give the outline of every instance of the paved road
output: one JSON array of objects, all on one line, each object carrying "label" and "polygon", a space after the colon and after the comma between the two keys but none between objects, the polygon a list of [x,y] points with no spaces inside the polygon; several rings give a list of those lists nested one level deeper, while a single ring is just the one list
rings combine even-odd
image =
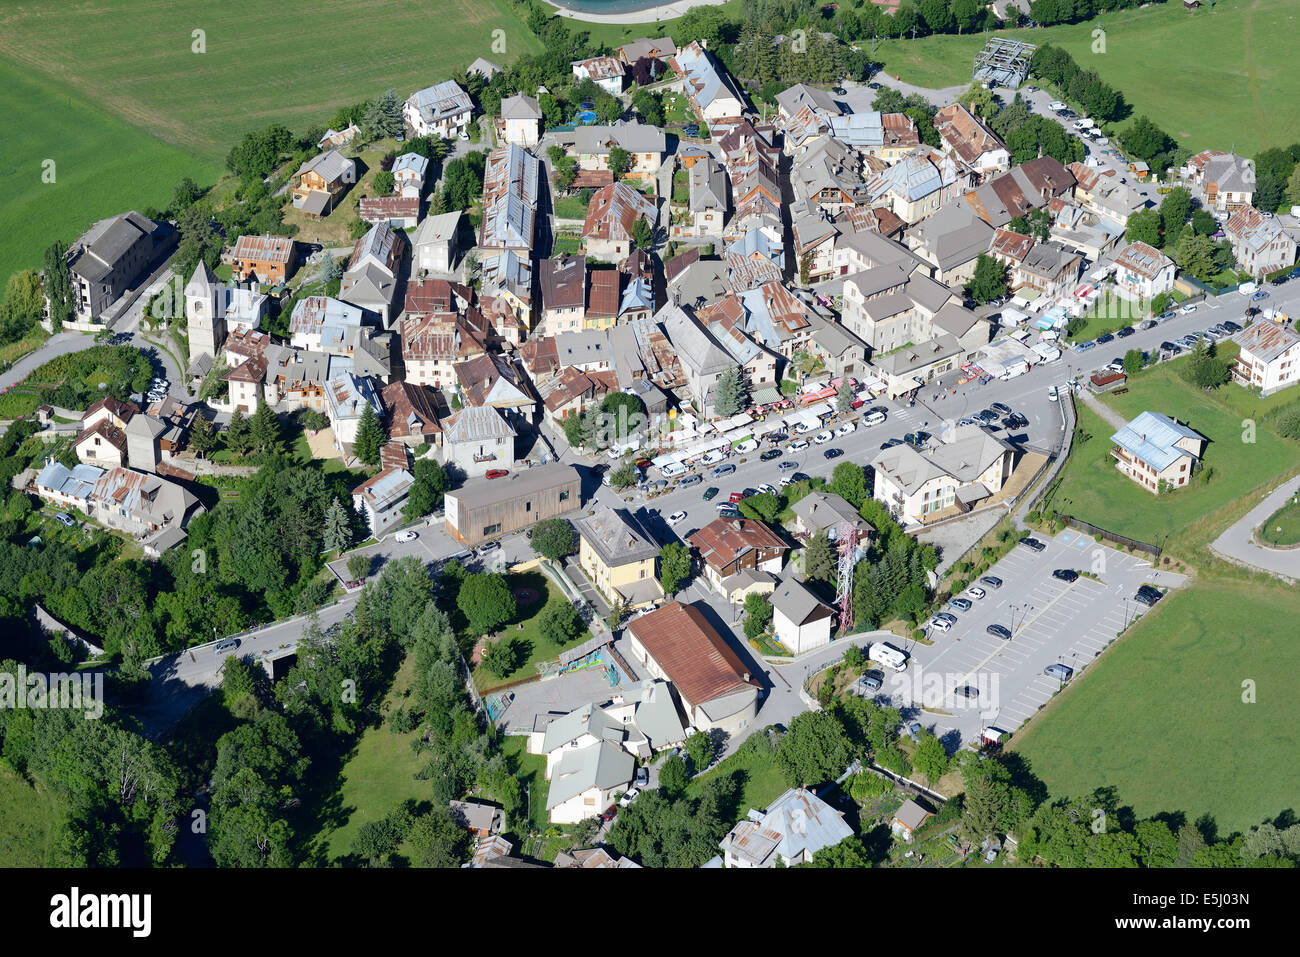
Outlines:
[{"label": "paved road", "polygon": [[1228,528],[1211,545],[1212,550],[1224,557],[1294,582],[1300,579],[1300,548],[1282,549],[1268,547],[1255,541],[1254,531],[1289,499],[1300,493],[1300,476],[1286,482],[1270,493],[1238,522]]}]

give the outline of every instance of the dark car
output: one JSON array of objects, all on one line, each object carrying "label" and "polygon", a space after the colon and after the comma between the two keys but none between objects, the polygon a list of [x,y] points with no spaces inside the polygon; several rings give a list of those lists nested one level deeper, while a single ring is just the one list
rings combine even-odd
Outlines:
[{"label": "dark car", "polygon": [[843,455],[843,450],[838,448],[829,448],[824,451],[824,458],[829,460],[837,458]]},{"label": "dark car", "polygon": [[880,449],[883,451],[904,444],[902,439],[892,438],[881,444]]},{"label": "dark car", "polygon": [[1019,413],[1012,413],[1004,418],[1001,423],[1004,428],[1011,429],[1015,429],[1026,428],[1029,423],[1026,417]]},{"label": "dark car", "polygon": [[1069,583],[1075,582],[1079,576],[1077,572],[1071,569],[1055,569],[1052,574],[1054,578]]},{"label": "dark car", "polygon": [[980,582],[994,589],[998,589],[1002,586],[1003,582],[1001,579],[995,576],[984,576],[980,578]]},{"label": "dark car", "polygon": [[690,486],[701,483],[703,480],[702,476],[693,473],[692,475],[688,475],[681,479],[679,483],[680,486]]},{"label": "dark car", "polygon": [[1280,286],[1288,281],[1288,278],[1285,274],[1271,281],[1270,285],[1275,286]]},{"label": "dark car", "polygon": [[1234,334],[1242,331],[1242,326],[1234,321],[1226,320],[1222,324],[1223,326],[1229,333]]},{"label": "dark car", "polygon": [[1166,352],[1175,355],[1180,354],[1182,350],[1182,347],[1174,343],[1167,341],[1160,342],[1159,348],[1161,352]]},{"label": "dark car", "polygon": [[915,448],[920,448],[924,446],[932,436],[928,432],[918,431],[905,434],[902,441]]},{"label": "dark car", "polygon": [[811,481],[811,477],[803,472],[795,472],[791,478],[792,482],[807,481]]},{"label": "dark car", "polygon": [[782,449],[777,448],[765,450],[760,456],[760,461],[769,461],[780,457],[784,454]]},{"label": "dark car", "polygon": [[703,501],[709,501],[718,495],[719,491],[718,487],[709,487],[703,494]]},{"label": "dark car", "polygon": [[1012,413],[1012,409],[1004,403],[997,402],[990,404],[990,409],[999,414],[1004,415],[1008,415]]},{"label": "dark car", "polygon": [[1167,321],[1174,318],[1177,313],[1173,310],[1168,310],[1158,315],[1157,320],[1161,322]]},{"label": "dark car", "polygon": [[1011,640],[1011,632],[1006,627],[999,624],[991,624],[986,629],[987,633],[1005,640]]},{"label": "dark car", "polygon": [[976,413],[973,418],[987,424],[997,421],[998,413],[990,409],[986,409]]},{"label": "dark car", "polygon": [[1045,544],[1036,538],[1030,537],[1025,537],[1018,540],[1018,544],[1027,547],[1036,552],[1041,552],[1046,548]]},{"label": "dark car", "polygon": [[617,805],[612,805],[599,815],[601,823],[607,823],[613,820],[617,812]]},{"label": "dark car", "polygon": [[978,689],[969,685],[965,685],[955,689],[955,694],[966,699],[974,699],[978,697],[979,693]]},{"label": "dark car", "polygon": [[1115,335],[1111,333],[1107,333],[1095,339],[1098,344],[1105,344],[1115,340]]},{"label": "dark car", "polygon": [[1124,338],[1133,335],[1136,331],[1132,326],[1128,326],[1117,331],[1116,336],[1119,338]]},{"label": "dark car", "polygon": [[779,470],[785,471],[790,469],[797,468],[798,464],[797,462],[790,460],[781,462],[778,466]]},{"label": "dark car", "polygon": [[1160,592],[1147,586],[1143,586],[1135,596],[1134,600],[1149,607],[1153,606],[1163,597]]}]

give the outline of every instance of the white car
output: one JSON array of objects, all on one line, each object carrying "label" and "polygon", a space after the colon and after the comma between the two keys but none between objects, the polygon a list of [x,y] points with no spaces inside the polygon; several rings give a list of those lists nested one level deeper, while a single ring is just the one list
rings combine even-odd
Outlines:
[{"label": "white car", "polygon": [[972,586],[966,589],[966,595],[976,599],[981,599],[985,597],[987,593],[984,588],[977,586]]},{"label": "white car", "polygon": [[761,484],[757,487],[759,492],[776,496],[778,490],[771,485],[764,483],[766,484]]},{"label": "white car", "polygon": [[734,447],[733,451],[739,454],[747,454],[756,451],[760,444],[755,440],[749,439],[738,444]]},{"label": "white car", "polygon": [[1183,306],[1179,311],[1184,314],[1189,314],[1195,312],[1197,309],[1197,304],[1191,304]]},{"label": "white car", "polygon": [[639,796],[640,790],[634,786],[619,799],[619,805],[622,807],[628,807],[636,797]]},{"label": "white car", "polygon": [[687,517],[687,511],[678,511],[669,515],[668,520],[669,524],[676,524],[683,520]]},{"label": "white car", "polygon": [[500,550],[501,546],[499,542],[489,542],[480,546],[475,550],[475,554],[481,557],[488,555],[496,551]]},{"label": "white car", "polygon": [[805,434],[813,430],[815,426],[807,422],[801,422],[794,427],[794,432],[797,434]]},{"label": "white car", "polygon": [[722,452],[715,450],[706,453],[700,460],[701,464],[705,466],[711,466],[723,461],[725,456]]},{"label": "white car", "polygon": [[839,436],[845,436],[854,432],[856,428],[856,423],[852,422],[847,422],[838,427],[835,431],[835,434]]},{"label": "white car", "polygon": [[817,444],[824,444],[833,438],[833,434],[828,430],[824,430],[815,436],[813,441]]},{"label": "white car", "polygon": [[1059,401],[1059,394],[1057,386],[1053,385],[1048,389],[1048,397],[1050,401],[1055,402]]},{"label": "white car", "polygon": [[806,440],[801,439],[794,442],[788,446],[788,450],[792,452],[797,452],[809,449],[810,443]]},{"label": "white car", "polygon": [[679,463],[670,462],[665,464],[660,470],[661,475],[666,478],[671,478],[684,475],[687,470],[685,466]]},{"label": "white car", "polygon": [[407,530],[396,533],[395,542],[408,542],[416,540],[418,536],[416,532],[412,530]]},{"label": "white car", "polygon": [[935,617],[934,616],[929,623],[932,628],[939,631],[946,632],[952,627],[951,622],[946,619]]}]

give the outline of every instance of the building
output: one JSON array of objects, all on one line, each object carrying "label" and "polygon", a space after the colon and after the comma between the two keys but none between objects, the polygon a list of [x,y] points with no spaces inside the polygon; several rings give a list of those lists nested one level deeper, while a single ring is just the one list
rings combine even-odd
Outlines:
[{"label": "building", "polygon": [[620,120],[611,125],[581,125],[573,132],[574,152],[580,170],[597,171],[609,170],[609,154],[617,146],[629,154],[629,165],[624,175],[649,178],[657,173],[667,151],[666,133],[658,127],[641,123]]},{"label": "building", "polygon": [[292,205],[310,219],[318,220],[329,214],[349,187],[356,182],[356,168],[354,160],[344,157],[337,149],[331,149],[303,163],[291,177],[292,189]]},{"label": "building", "polygon": [[468,93],[452,80],[448,80],[413,93],[404,104],[403,115],[406,123],[416,136],[436,135],[445,138],[456,138],[467,131],[473,110],[473,103]]},{"label": "building", "polygon": [[772,594],[773,628],[776,639],[794,654],[798,655],[830,643],[835,623],[835,609],[819,599],[807,587],[792,576],[788,576],[781,581]]},{"label": "building", "polygon": [[204,510],[197,497],[180,484],[155,475],[119,466],[104,468],[81,464],[71,470],[51,459],[34,480],[34,490],[38,496],[56,505],[77,508],[102,525],[129,534],[142,544],[148,553],[155,554],[183,540],[183,529],[192,515]]},{"label": "building", "polygon": [[786,867],[810,862],[817,851],[833,846],[852,836],[854,832],[844,820],[844,814],[833,808],[807,789],[791,788],[776,799],[764,813],[750,809],[745,820],[737,824],[720,844],[726,868],[772,868],[779,862]]},{"label": "building", "polygon": [[564,255],[553,258],[541,260],[537,268],[540,290],[541,323],[537,330],[543,334],[553,336],[562,332],[577,332],[585,328],[587,281],[586,257],[581,255]]},{"label": "building", "polygon": [[423,194],[430,159],[417,153],[409,152],[398,155],[391,169],[394,179],[395,191],[403,197],[419,200]]},{"label": "building", "polygon": [[734,591],[727,581],[743,572],[752,571],[779,573],[790,546],[762,521],[744,518],[718,518],[686,538],[687,543],[699,553],[705,577],[714,588],[726,596]]},{"label": "building", "polygon": [[570,851],[562,851],[557,855],[553,866],[557,868],[605,869],[625,868],[638,869],[641,867],[629,858],[619,858],[603,847],[586,849],[577,849]]},{"label": "building", "polygon": [[728,208],[728,182],[726,172],[723,167],[710,157],[693,165],[689,171],[689,188],[688,209],[691,220],[689,235],[699,238],[706,238],[718,241],[722,239]]},{"label": "building", "polygon": [[629,621],[626,630],[633,657],[642,663],[653,677],[670,682],[677,694],[690,725],[701,731],[720,729],[732,735],[740,732],[754,720],[758,711],[759,684],[724,637],[717,632],[697,607],[675,601]]},{"label": "building", "polygon": [[970,281],[974,274],[978,257],[988,251],[995,233],[994,229],[976,215],[967,204],[958,202],[945,205],[934,214],[905,232],[906,243],[910,249],[935,267],[933,279],[950,286],[958,286]]},{"label": "building", "polygon": [[726,70],[699,41],[693,41],[678,51],[672,62],[675,72],[682,77],[682,88],[697,114],[707,123],[712,124],[718,119],[743,116],[746,110],[746,101],[739,87]]},{"label": "building", "polygon": [[1241,349],[1231,369],[1233,380],[1246,387],[1267,395],[1300,381],[1300,334],[1287,325],[1260,320],[1233,337]]},{"label": "building", "polygon": [[406,382],[416,385],[441,388],[456,384],[455,365],[486,353],[486,346],[467,326],[460,316],[453,312],[440,312],[429,314],[411,314],[404,317],[401,323],[401,346]]},{"label": "building", "polygon": [[1082,276],[1083,259],[1078,253],[1054,242],[1034,243],[1021,261],[1012,266],[1010,273],[1010,289],[1028,302],[1043,296],[1052,299],[1067,296],[1074,288]]},{"label": "building", "polygon": [[453,801],[448,802],[454,818],[459,826],[468,830],[477,838],[489,838],[498,834],[504,823],[504,812],[501,808],[477,802]]},{"label": "building", "polygon": [[611,606],[620,601],[625,608],[632,609],[654,604],[665,596],[656,576],[656,562],[660,549],[656,540],[629,510],[601,507],[595,514],[578,519],[575,523],[579,536],[579,563],[592,582]]},{"label": "building", "polygon": [[401,524],[403,520],[402,510],[415,481],[411,471],[399,468],[385,468],[355,488],[352,493],[354,508],[374,537],[379,538],[391,528]]},{"label": "building", "polygon": [[1230,152],[1226,153],[1216,150],[1206,150],[1188,159],[1184,174],[1190,181],[1206,206],[1221,212],[1233,212],[1242,206],[1252,204],[1256,181],[1255,168],[1252,160]]},{"label": "building", "polygon": [[983,176],[1007,170],[1010,165],[1010,154],[1004,142],[983,122],[960,103],[955,103],[936,111],[934,123],[944,148],[966,166]]},{"label": "building", "polygon": [[1177,268],[1172,260],[1154,247],[1142,242],[1133,242],[1124,248],[1115,258],[1115,279],[1118,293],[1125,298],[1150,300],[1158,295],[1172,291]]},{"label": "building", "polygon": [[589,59],[571,62],[572,75],[579,80],[590,79],[600,88],[613,95],[617,96],[623,92],[626,76],[625,64],[613,56],[599,56]]},{"label": "building", "polygon": [[723,372],[736,367],[736,362],[726,350],[715,342],[698,320],[673,303],[669,303],[653,317],[669,341],[692,397],[696,410],[707,417],[712,417],[714,392]]},{"label": "building", "polygon": [[440,406],[438,394],[434,389],[407,381],[389,383],[381,392],[381,400],[387,412],[389,438],[414,448],[424,444],[436,449],[442,448],[442,428],[441,421],[446,416]]},{"label": "building", "polygon": [[1015,462],[1015,448],[979,425],[953,427],[947,440],[921,450],[902,445],[880,451],[871,462],[875,472],[873,496],[887,506],[895,516],[907,526],[966,512],[1000,490],[1012,473]]},{"label": "building", "polygon": [[455,267],[459,248],[458,241],[463,213],[459,210],[428,217],[421,221],[413,237],[413,270],[421,276],[428,273],[449,274]]},{"label": "building", "polygon": [[348,449],[354,443],[362,416],[368,405],[381,420],[384,415],[384,407],[369,377],[356,375],[351,372],[341,372],[327,382],[325,388],[326,412],[330,420],[335,446],[347,458]]},{"label": "building", "polygon": [[378,315],[386,326],[397,316],[393,307],[399,286],[398,274],[409,244],[405,234],[395,229],[386,222],[378,222],[362,237],[356,241],[340,284],[339,298]]},{"label": "building", "polygon": [[191,358],[196,359],[201,356],[216,357],[230,332],[257,330],[267,312],[269,297],[251,287],[233,286],[220,283],[204,261],[200,260],[193,275],[185,287],[186,321]]},{"label": "building", "polygon": [[502,124],[502,137],[506,143],[524,147],[532,147],[538,143],[543,115],[537,98],[519,93],[501,100],[500,113]]},{"label": "building", "polygon": [[807,538],[819,534],[825,534],[833,542],[837,540],[840,527],[846,524],[852,525],[859,542],[871,536],[872,528],[845,499],[836,494],[814,489],[791,506],[797,533]]},{"label": "building", "polygon": [[257,236],[240,235],[231,254],[232,277],[238,280],[254,279],[266,284],[283,284],[292,276],[296,265],[296,244],[291,238],[267,235]]},{"label": "building", "polygon": [[475,478],[485,475],[491,469],[511,468],[515,463],[515,445],[516,431],[497,408],[486,406],[468,406],[448,416],[442,424],[442,450],[445,463],[457,467],[466,477]]},{"label": "building", "polygon": [[552,463],[510,473],[505,477],[470,484],[446,495],[445,501],[446,531],[455,539],[471,546],[530,527],[542,519],[558,517],[581,507],[581,475],[574,466]]},{"label": "building", "polygon": [[886,206],[895,216],[908,223],[915,223],[937,211],[943,205],[957,198],[972,182],[973,174],[960,165],[951,156],[925,145],[917,147],[893,165],[875,175],[865,185],[865,201],[873,207]]},{"label": "building", "polygon": [[537,158],[521,146],[511,144],[489,153],[485,166],[482,205],[483,214],[479,244],[482,249],[492,251],[511,250],[526,256],[531,250],[535,239],[537,206],[541,167]]},{"label": "building", "polygon": [[418,196],[389,195],[376,197],[361,197],[358,201],[358,215],[361,220],[373,225],[382,223],[397,229],[408,229],[416,226],[420,218],[421,201]]},{"label": "building", "polygon": [[1145,411],[1110,437],[1115,444],[1111,451],[1120,472],[1154,494],[1187,485],[1200,463],[1207,441],[1205,437],[1166,415]]},{"label": "building", "polygon": [[894,835],[910,843],[917,832],[933,814],[913,800],[909,799],[903,803],[895,813],[890,823],[891,831]]},{"label": "building", "polygon": [[637,220],[644,218],[652,229],[657,223],[657,208],[654,202],[623,182],[616,182],[597,191],[591,198],[582,232],[584,251],[590,256],[609,261],[620,261],[630,254],[633,244],[633,228]]},{"label": "building", "polygon": [[1071,195],[1075,185],[1075,178],[1065,166],[1051,156],[1040,156],[997,176],[965,194],[965,200],[981,218],[995,228],[1001,228],[1032,210],[1046,206],[1051,199]]},{"label": "building", "polygon": [[[106,309],[112,305],[148,271],[169,246],[165,228],[134,210],[96,222],[66,252],[72,293],[75,322],[91,324],[99,321]],[[46,317],[50,305],[46,299]]]},{"label": "building", "polygon": [[1297,242],[1273,216],[1262,213],[1249,204],[1242,204],[1230,217],[1223,229],[1231,244],[1238,267],[1258,280],[1269,274],[1292,266],[1296,262]]},{"label": "building", "polygon": [[347,302],[323,296],[312,296],[297,301],[289,319],[290,346],[300,349],[345,354],[350,344],[355,341],[356,332],[362,328],[364,321],[363,310]]}]

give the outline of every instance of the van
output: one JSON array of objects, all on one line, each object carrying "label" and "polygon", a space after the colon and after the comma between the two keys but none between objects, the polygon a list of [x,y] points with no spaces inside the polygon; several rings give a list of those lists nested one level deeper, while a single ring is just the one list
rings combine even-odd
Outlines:
[{"label": "van", "polygon": [[734,447],[733,451],[739,454],[747,454],[756,451],[759,446],[759,442],[753,439],[749,439],[739,443]]},{"label": "van", "polygon": [[238,648],[240,643],[239,639],[235,638],[231,638],[218,642],[214,647],[214,652],[220,653]]},{"label": "van", "polygon": [[886,642],[872,643],[868,650],[868,657],[896,671],[905,671],[908,658],[907,654],[901,650]]},{"label": "van", "polygon": [[1239,292],[1246,296],[1252,295],[1259,290],[1256,282],[1250,281],[1241,284],[1238,288]]},{"label": "van", "polygon": [[873,412],[866,416],[863,420],[866,425],[872,426],[884,423],[887,418],[887,414],[883,411],[878,411]]},{"label": "van", "polygon": [[1059,331],[1052,329],[1043,331],[1040,335],[1040,341],[1053,342],[1058,341],[1060,337]]},{"label": "van", "polygon": [[1073,669],[1060,663],[1054,663],[1044,668],[1044,674],[1050,677],[1056,678],[1061,681],[1067,681],[1073,676]]},{"label": "van", "polygon": [[673,478],[682,475],[687,471],[685,466],[679,463],[673,462],[669,462],[660,468],[660,473],[666,478]]}]

